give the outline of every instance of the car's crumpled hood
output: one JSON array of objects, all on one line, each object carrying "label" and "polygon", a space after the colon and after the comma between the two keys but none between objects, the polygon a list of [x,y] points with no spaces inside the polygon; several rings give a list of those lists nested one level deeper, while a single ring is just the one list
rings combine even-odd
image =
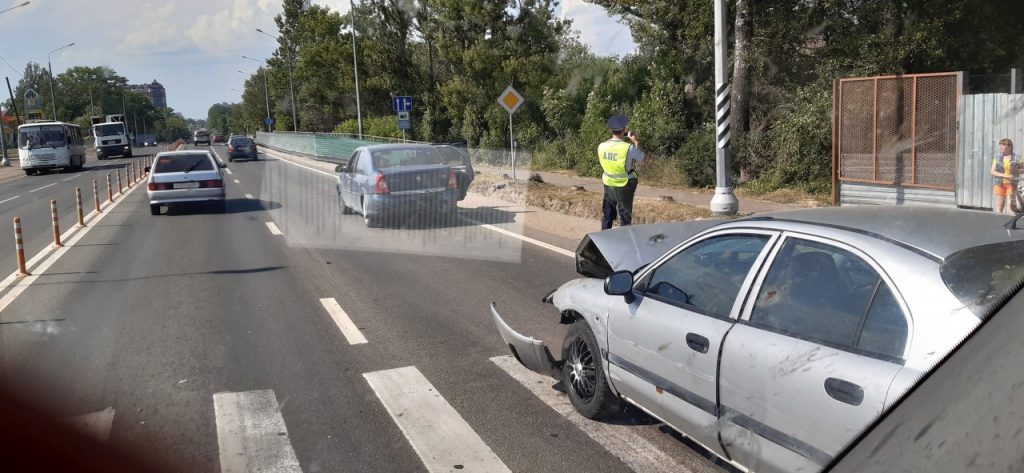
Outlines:
[{"label": "car's crumpled hood", "polygon": [[653,261],[675,246],[702,231],[722,223],[722,219],[635,225],[590,233],[583,238],[576,250],[576,268],[578,273],[584,276],[604,279],[614,271],[625,270],[633,271]]}]

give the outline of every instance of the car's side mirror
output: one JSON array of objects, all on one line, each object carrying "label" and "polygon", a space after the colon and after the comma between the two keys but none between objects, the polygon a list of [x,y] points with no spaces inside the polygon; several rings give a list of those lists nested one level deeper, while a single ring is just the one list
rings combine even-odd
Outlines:
[{"label": "car's side mirror", "polygon": [[227,168],[227,164],[222,162],[219,163],[219,168]]},{"label": "car's side mirror", "polygon": [[149,167],[151,166],[145,166],[144,168],[144,172],[149,173],[151,168]]},{"label": "car's side mirror", "polygon": [[614,272],[605,279],[604,288],[605,293],[609,295],[620,295],[624,297],[627,303],[632,303],[635,298],[632,290],[634,281],[633,274],[629,271],[624,270]]},{"label": "car's side mirror", "polygon": [[349,172],[348,170],[348,166],[345,164],[340,164],[335,167],[335,172],[341,173],[345,173]]}]

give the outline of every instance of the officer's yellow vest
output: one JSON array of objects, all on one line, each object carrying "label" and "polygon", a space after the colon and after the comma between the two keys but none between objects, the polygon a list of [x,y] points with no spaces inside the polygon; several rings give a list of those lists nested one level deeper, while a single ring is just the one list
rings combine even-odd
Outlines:
[{"label": "officer's yellow vest", "polygon": [[598,148],[598,156],[603,172],[602,180],[605,185],[611,187],[624,187],[628,183],[629,175],[626,168],[628,151],[631,144],[623,141],[609,140],[600,144]]}]

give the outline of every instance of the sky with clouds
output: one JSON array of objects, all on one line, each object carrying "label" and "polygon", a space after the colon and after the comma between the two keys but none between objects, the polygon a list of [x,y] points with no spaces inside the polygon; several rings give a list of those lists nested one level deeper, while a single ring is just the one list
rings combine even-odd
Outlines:
[{"label": "sky with clouds", "polygon": [[[45,66],[49,52],[73,41],[76,45],[53,54],[51,58],[55,75],[74,65],[109,66],[133,83],[148,83],[155,79],[166,87],[169,106],[191,118],[204,118],[211,103],[238,101],[244,78],[238,71],[252,72],[258,65],[240,56],[267,57],[277,45],[273,40],[256,32],[256,27],[275,32],[273,17],[281,11],[281,0],[32,0],[29,5],[0,14],[0,27],[5,32],[0,41],[0,55],[8,64],[0,63],[0,71],[15,84],[28,61],[35,61]],[[636,48],[627,28],[602,8],[579,0],[563,0],[555,12],[562,17],[572,19],[581,39],[597,54],[622,56]],[[313,0],[343,13],[349,10],[349,0]],[[0,10],[19,3],[23,0],[0,0]]]}]

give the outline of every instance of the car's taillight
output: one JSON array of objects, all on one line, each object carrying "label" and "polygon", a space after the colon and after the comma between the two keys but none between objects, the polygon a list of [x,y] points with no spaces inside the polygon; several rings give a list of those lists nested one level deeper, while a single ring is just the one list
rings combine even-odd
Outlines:
[{"label": "car's taillight", "polygon": [[148,190],[151,191],[159,190],[159,184],[151,182],[150,182],[147,187]]},{"label": "car's taillight", "polygon": [[151,191],[167,190],[172,188],[170,183],[154,183],[152,182],[148,184],[147,189]]},{"label": "car's taillight", "polygon": [[232,145],[228,145],[227,148],[228,151],[234,151],[235,149]]},{"label": "car's taillight", "polygon": [[455,171],[450,169],[448,177],[448,188],[451,189],[456,189],[458,188],[458,184]]},{"label": "car's taillight", "polygon": [[219,179],[215,179],[217,180],[210,180],[204,181],[204,187],[211,188],[219,188],[223,187],[223,181]]},{"label": "car's taillight", "polygon": [[390,192],[386,181],[383,172],[378,171],[376,178],[375,185],[375,193],[381,194],[385,194]]}]

